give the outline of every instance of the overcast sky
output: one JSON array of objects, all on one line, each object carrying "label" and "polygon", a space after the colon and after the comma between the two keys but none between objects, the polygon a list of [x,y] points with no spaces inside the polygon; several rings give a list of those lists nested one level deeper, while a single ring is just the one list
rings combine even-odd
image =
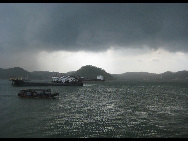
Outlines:
[{"label": "overcast sky", "polygon": [[112,74],[118,74],[126,72],[140,72],[161,73],[166,71],[170,71],[174,72],[184,70],[188,70],[188,3],[142,3],[138,4],[130,3],[103,3],[95,3],[91,4],[77,3],[37,3],[35,4],[31,3],[27,4],[15,3],[10,4],[6,3],[0,3],[0,68],[21,67],[28,71],[55,71],[62,72],[75,71],[86,65],[92,65],[103,69]]}]

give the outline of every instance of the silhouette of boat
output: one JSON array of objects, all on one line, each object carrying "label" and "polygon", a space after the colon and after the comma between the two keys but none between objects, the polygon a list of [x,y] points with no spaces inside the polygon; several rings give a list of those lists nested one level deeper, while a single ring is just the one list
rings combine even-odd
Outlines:
[{"label": "silhouette of boat", "polygon": [[21,90],[18,94],[19,97],[30,98],[54,98],[55,96],[59,96],[59,93],[51,93],[51,89],[24,89],[26,90]]}]

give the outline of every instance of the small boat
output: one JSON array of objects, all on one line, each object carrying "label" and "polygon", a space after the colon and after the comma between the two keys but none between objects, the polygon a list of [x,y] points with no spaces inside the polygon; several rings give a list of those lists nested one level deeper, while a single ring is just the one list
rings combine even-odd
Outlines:
[{"label": "small boat", "polygon": [[19,97],[30,98],[55,98],[55,96],[59,96],[59,93],[51,93],[51,89],[24,89],[26,90],[21,90],[18,94]]}]

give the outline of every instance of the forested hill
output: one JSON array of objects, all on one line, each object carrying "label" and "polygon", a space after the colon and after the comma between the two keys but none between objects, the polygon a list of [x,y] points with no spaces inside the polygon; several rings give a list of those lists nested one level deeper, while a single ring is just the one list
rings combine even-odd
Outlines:
[{"label": "forested hill", "polygon": [[104,70],[100,68],[94,67],[96,66],[87,65],[82,67],[78,70],[77,71],[73,71],[65,73],[54,72],[44,71],[37,71],[29,72],[23,69],[24,68],[17,67],[6,69],[4,69],[0,68],[0,78],[5,79],[22,77],[23,78],[36,79],[51,79],[52,75],[53,76],[70,75],[83,77],[91,79],[96,79],[97,77],[97,75],[103,75],[106,81],[107,80],[111,80],[115,78],[112,76]]},{"label": "forested hill", "polygon": [[74,73],[71,74],[74,76],[78,76],[90,79],[96,79],[98,75],[100,75],[104,76],[105,80],[113,80],[114,78],[113,76],[108,73],[104,70],[100,68],[90,65],[87,65],[82,67]]},{"label": "forested hill", "polygon": [[0,78],[4,79],[8,79],[12,77],[25,77],[30,76],[30,72],[27,71],[22,68],[18,67],[13,67],[15,68],[4,69],[0,68]]},{"label": "forested hill", "polygon": [[106,81],[107,80],[112,80],[116,79],[121,80],[143,80],[162,81],[188,81],[188,71],[183,70],[185,71],[171,72],[169,71],[159,74],[144,72],[128,72],[121,74],[110,74],[108,73],[104,70],[94,66],[89,65],[81,67],[79,70],[75,71],[71,71],[66,73],[53,72],[45,71],[37,71],[29,72],[23,69],[24,68],[17,67],[6,69],[4,69],[0,68],[0,79],[8,79],[14,77],[19,78],[17,77],[27,78],[27,77],[32,80],[36,79],[41,80],[51,79],[52,76],[56,76],[69,75],[78,76],[90,79],[96,79],[98,75],[103,75]]},{"label": "forested hill", "polygon": [[24,68],[17,67],[13,67],[15,68],[4,69],[0,68],[0,78],[3,79],[17,78],[21,78],[21,76],[24,80],[24,78],[35,79],[51,79],[51,77],[59,73],[57,72],[41,71],[37,71],[29,72],[23,69]]},{"label": "forested hill", "polygon": [[144,72],[128,72],[121,74],[113,74],[111,75],[118,79],[123,80],[144,80],[161,81],[188,81],[188,71],[183,70],[185,71],[171,72],[169,71],[159,74]]}]

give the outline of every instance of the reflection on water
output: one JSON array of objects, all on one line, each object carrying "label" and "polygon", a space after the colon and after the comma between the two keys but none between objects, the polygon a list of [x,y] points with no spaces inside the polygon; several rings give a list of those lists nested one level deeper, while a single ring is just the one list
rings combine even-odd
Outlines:
[{"label": "reflection on water", "polygon": [[85,83],[83,87],[47,87],[52,89],[53,92],[60,92],[60,97],[53,99],[28,99],[20,98],[16,95],[22,87],[12,87],[7,81],[3,80],[0,86],[0,128],[3,129],[0,133],[0,137],[84,137],[131,137],[135,138],[140,137],[188,137],[187,128],[187,119],[188,117],[187,112],[188,88],[177,84],[160,83],[126,82],[120,81],[96,83]]}]

